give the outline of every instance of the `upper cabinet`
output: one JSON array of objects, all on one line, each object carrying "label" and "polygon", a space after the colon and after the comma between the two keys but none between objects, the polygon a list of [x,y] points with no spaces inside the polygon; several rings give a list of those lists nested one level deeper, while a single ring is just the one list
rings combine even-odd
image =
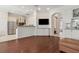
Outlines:
[{"label": "upper cabinet", "polygon": [[21,15],[10,13],[8,15],[8,21],[15,22],[17,26],[22,26],[26,24],[26,17]]},{"label": "upper cabinet", "polygon": [[19,16],[17,20],[17,24],[18,26],[22,26],[26,24],[26,20],[25,17],[21,16]]}]

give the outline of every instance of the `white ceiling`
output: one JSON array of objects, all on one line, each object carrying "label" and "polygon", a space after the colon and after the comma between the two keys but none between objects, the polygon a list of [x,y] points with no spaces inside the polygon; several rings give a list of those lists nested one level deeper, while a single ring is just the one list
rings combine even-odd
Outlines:
[{"label": "white ceiling", "polygon": [[48,10],[49,11],[51,9],[58,8],[64,5],[0,5],[0,11],[11,12],[9,13],[14,13],[22,15],[31,14],[33,11],[38,10],[40,10],[38,11],[45,10],[43,11]]}]

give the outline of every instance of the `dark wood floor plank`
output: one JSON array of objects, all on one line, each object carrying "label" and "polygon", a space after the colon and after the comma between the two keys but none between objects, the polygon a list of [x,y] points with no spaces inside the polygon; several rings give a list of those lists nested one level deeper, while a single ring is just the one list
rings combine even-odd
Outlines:
[{"label": "dark wood floor plank", "polygon": [[0,43],[0,52],[2,52],[7,53],[5,52],[10,53],[46,53],[59,52],[59,37],[50,36],[52,37],[44,36],[31,36],[33,37],[28,37],[22,38],[15,40],[4,42]]}]

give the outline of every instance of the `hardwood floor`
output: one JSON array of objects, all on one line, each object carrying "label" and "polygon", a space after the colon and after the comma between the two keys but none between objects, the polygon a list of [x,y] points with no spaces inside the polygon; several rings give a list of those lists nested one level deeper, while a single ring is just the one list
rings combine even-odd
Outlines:
[{"label": "hardwood floor", "polygon": [[15,40],[5,42],[1,42],[0,45],[0,52],[3,53],[51,53],[55,52],[53,53],[59,52],[59,37],[51,36],[52,37],[44,36],[31,36],[33,37],[28,37],[22,38]]},{"label": "hardwood floor", "polygon": [[79,53],[79,40],[77,40],[69,38],[65,38],[62,40],[60,40],[59,48],[60,46],[59,50],[64,52],[71,53]]}]

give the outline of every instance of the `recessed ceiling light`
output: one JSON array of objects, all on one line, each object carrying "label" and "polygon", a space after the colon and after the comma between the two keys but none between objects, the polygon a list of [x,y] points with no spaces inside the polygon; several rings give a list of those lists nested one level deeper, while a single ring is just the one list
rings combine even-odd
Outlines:
[{"label": "recessed ceiling light", "polygon": [[38,8],[39,12],[41,9],[42,8]]},{"label": "recessed ceiling light", "polygon": [[22,8],[25,8],[23,5]]},{"label": "recessed ceiling light", "polygon": [[28,11],[30,10],[25,10]]},{"label": "recessed ceiling light", "polygon": [[30,9],[31,12],[33,9]]},{"label": "recessed ceiling light", "polygon": [[31,14],[27,14],[25,15],[29,15]]},{"label": "recessed ceiling light", "polygon": [[47,10],[50,10],[50,8],[47,8]]}]

